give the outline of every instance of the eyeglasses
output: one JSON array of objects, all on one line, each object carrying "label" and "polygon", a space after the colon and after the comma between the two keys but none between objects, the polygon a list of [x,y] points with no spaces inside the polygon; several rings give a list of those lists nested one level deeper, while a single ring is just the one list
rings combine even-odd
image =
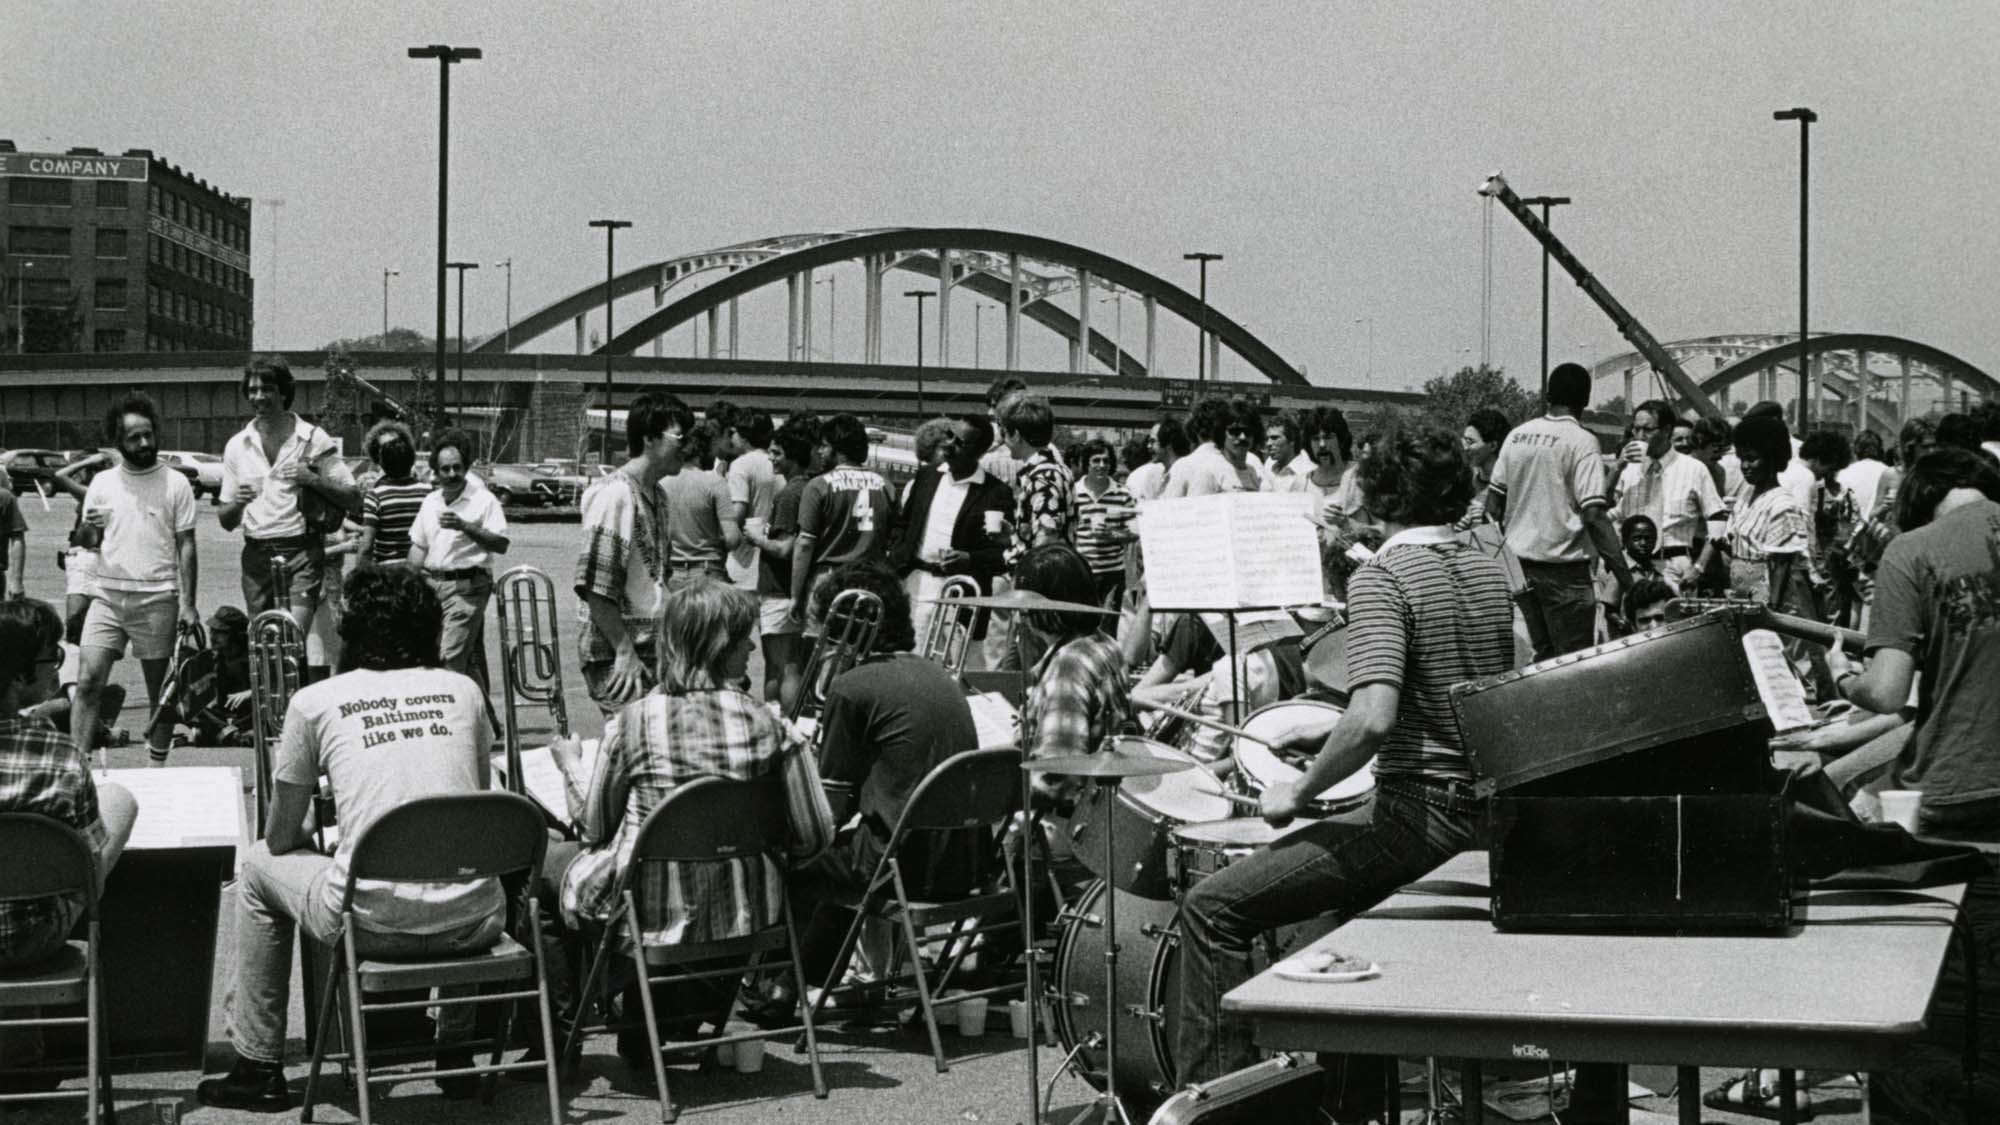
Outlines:
[{"label": "eyeglasses", "polygon": [[1226,434],[1230,436],[1241,437],[1247,437],[1251,436],[1251,431],[1247,426],[1233,425],[1226,428]]},{"label": "eyeglasses", "polygon": [[1634,434],[1647,433],[1659,433],[1662,427],[1656,424],[1642,424],[1634,423],[1630,428]]}]

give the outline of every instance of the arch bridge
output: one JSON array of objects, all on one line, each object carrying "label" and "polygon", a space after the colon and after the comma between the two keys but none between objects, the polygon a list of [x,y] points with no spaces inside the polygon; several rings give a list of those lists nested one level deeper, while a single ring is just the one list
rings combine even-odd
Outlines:
[{"label": "arch bridge", "polygon": [[[2000,397],[2000,381],[1968,362],[1935,346],[1893,335],[1852,332],[1829,332],[1809,335],[1804,353],[1816,393],[1812,413],[1819,422],[1892,436],[1906,418],[1965,410],[1973,403]],[[1790,414],[1799,394],[1800,342],[1795,334],[1722,334],[1669,342],[1663,346],[1727,414],[1739,413],[1736,407],[1767,400],[1785,403]],[[1593,365],[1598,401],[1620,393],[1628,406],[1653,396],[1670,398],[1664,381],[1638,353],[1629,351]]]},{"label": "arch bridge", "polygon": [[[1157,377],[1159,313],[1162,308],[1203,332],[1209,371],[1216,371],[1224,347],[1271,383],[1304,387],[1306,378],[1261,339],[1196,296],[1140,267],[1083,247],[1029,234],[992,229],[891,227],[842,232],[783,235],[682,255],[625,271],[536,310],[472,350],[491,354],[515,349],[569,322],[574,325],[577,353],[584,353],[585,318],[610,300],[652,291],[655,308],[595,350],[630,356],[651,342],[658,356],[663,335],[701,317],[707,329],[707,359],[740,359],[739,299],[766,286],[784,284],[787,298],[786,361],[806,364],[812,358],[814,272],[846,262],[863,267],[863,363],[883,364],[884,279],[895,270],[936,282],[936,364],[952,366],[951,299],[960,290],[997,302],[1005,311],[1005,368],[1019,371],[1023,324],[1034,324],[1067,341],[1069,373],[1102,373],[1131,378]],[[1091,321],[1097,297],[1116,297],[1121,320],[1125,295],[1141,304],[1143,340],[1137,352],[1128,349],[1122,330],[1108,335]],[[697,277],[720,273],[676,297],[672,293]]]}]

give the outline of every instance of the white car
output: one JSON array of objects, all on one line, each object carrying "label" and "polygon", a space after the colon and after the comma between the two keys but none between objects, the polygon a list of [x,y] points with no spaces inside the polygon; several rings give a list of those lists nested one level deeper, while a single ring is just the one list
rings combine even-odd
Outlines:
[{"label": "white car", "polygon": [[223,465],[221,455],[188,451],[163,451],[158,455],[162,461],[192,469],[195,474],[192,482],[197,500],[205,493],[219,503]]}]

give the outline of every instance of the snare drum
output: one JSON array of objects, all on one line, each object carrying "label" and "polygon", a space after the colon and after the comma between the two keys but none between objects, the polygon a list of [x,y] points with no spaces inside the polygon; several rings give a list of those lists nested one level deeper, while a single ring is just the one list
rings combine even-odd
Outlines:
[{"label": "snare drum", "polygon": [[1178,897],[1184,896],[1200,880],[1268,845],[1290,829],[1277,829],[1259,818],[1235,818],[1185,826],[1172,832],[1172,847],[1168,855],[1169,874]]},{"label": "snare drum", "polygon": [[[1226,818],[1232,811],[1221,782],[1206,769],[1197,767],[1154,777],[1128,778],[1115,789],[1093,785],[1079,804],[1068,828],[1074,856],[1094,874],[1124,891],[1158,901],[1170,901],[1173,890],[1167,867],[1172,832],[1181,826]],[[1184,752],[1145,738],[1126,736],[1113,739],[1114,752],[1192,761]],[[1112,870],[1105,871],[1102,835],[1110,818],[1116,818]]]},{"label": "snare drum", "polygon": [[[1315,718],[1340,715],[1344,709],[1331,704],[1306,700],[1291,700],[1270,705],[1253,712],[1241,726],[1252,738],[1240,738],[1235,741],[1235,758],[1239,772],[1256,793],[1274,784],[1296,782],[1304,771],[1287,761],[1268,746],[1254,738],[1275,738],[1297,725]],[[1375,786],[1372,758],[1368,764],[1323,793],[1313,802],[1315,815],[1332,815],[1358,806],[1371,797]]]}]

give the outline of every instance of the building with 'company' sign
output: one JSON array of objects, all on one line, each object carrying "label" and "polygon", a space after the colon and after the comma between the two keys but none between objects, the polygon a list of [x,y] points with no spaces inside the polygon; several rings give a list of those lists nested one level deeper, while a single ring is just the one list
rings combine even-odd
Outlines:
[{"label": "building with 'company' sign", "polygon": [[250,273],[251,200],[227,193],[140,148],[115,156],[79,146],[62,153],[20,152],[12,141],[0,138],[0,305],[5,307],[0,352],[151,352],[248,350],[253,320],[254,286]]}]

